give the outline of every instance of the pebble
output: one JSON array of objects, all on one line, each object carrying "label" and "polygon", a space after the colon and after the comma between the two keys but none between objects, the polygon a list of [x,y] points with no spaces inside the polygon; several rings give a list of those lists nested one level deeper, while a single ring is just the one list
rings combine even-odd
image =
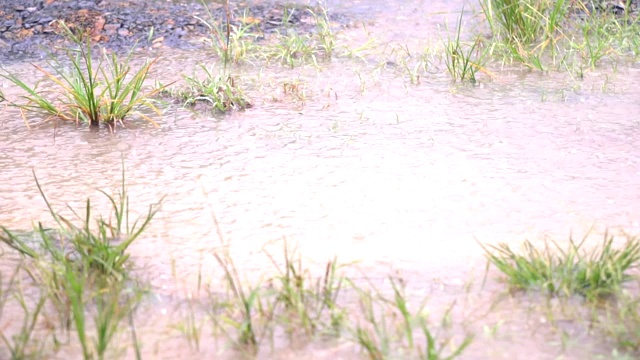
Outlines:
[{"label": "pebble", "polygon": [[120,24],[105,24],[103,30],[105,31],[106,35],[110,36],[116,34],[116,33],[121,26]]}]

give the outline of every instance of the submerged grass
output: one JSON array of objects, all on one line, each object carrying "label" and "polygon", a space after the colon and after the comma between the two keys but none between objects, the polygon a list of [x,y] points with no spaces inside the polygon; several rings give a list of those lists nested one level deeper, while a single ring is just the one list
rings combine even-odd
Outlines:
[{"label": "submerged grass", "polygon": [[[155,205],[150,206],[146,216],[140,221],[129,222],[129,199],[126,189],[123,163],[122,188],[117,197],[104,193],[112,207],[112,217],[93,219],[91,213],[91,202],[87,201],[83,220],[73,209],[72,212],[81,219],[79,226],[53,209],[34,173],[36,185],[58,228],[50,229],[38,223],[30,240],[1,226],[0,241],[19,252],[28,263],[22,268],[45,294],[32,313],[27,311],[23,301],[18,301],[25,311],[25,325],[11,345],[12,353],[18,354],[25,348],[19,341],[31,341],[29,336],[46,299],[59,311],[60,329],[65,330],[73,324],[78,341],[81,346],[84,359],[104,359],[112,347],[113,339],[123,320],[128,318],[133,327],[131,314],[140,298],[140,294],[128,271],[130,265],[128,248],[146,228],[158,209]],[[133,343],[134,348],[138,354],[138,344]],[[3,342],[9,343],[8,339],[3,335]]]},{"label": "submerged grass", "polygon": [[628,272],[640,266],[640,241],[636,238],[629,238],[621,249],[614,247],[614,237],[606,234],[601,245],[589,251],[583,249],[587,237],[578,242],[574,241],[572,237],[566,249],[553,241],[546,241],[542,249],[537,248],[529,241],[524,242],[524,251],[520,253],[515,252],[506,244],[482,246],[490,263],[503,273],[511,287],[519,289],[541,289],[553,295],[569,295],[578,294],[592,300],[615,294],[620,291],[622,284],[633,277]]},{"label": "submerged grass", "polygon": [[623,293],[614,303],[609,303],[604,305],[604,309],[596,322],[596,329],[598,330],[613,342],[614,346],[621,351],[625,351],[637,358],[640,354],[640,298],[631,295],[627,293]]},{"label": "submerged grass", "polygon": [[448,71],[453,81],[468,81],[472,83],[476,83],[476,72],[481,69],[482,55],[480,55],[478,46],[480,39],[478,38],[473,41],[472,45],[468,46],[464,46],[460,38],[462,29],[462,13],[458,19],[456,30],[455,38],[450,37],[445,45],[445,63]]},{"label": "submerged grass", "polygon": [[271,255],[267,254],[279,274],[269,281],[274,286],[276,305],[280,305],[282,311],[279,317],[280,323],[285,325],[287,334],[292,338],[298,339],[302,336],[310,339],[319,333],[337,335],[341,333],[344,317],[344,310],[338,306],[337,301],[345,278],[337,273],[339,266],[335,259],[326,263],[324,277],[313,278],[308,271],[302,264],[302,259],[295,248],[291,249],[290,245],[285,241],[283,252],[283,261],[279,262]]},{"label": "submerged grass", "polygon": [[224,70],[216,72],[214,68],[209,68],[201,64],[199,68],[204,75],[203,77],[196,70],[192,76],[185,76],[183,77],[186,84],[185,88],[177,90],[175,95],[184,101],[184,106],[191,106],[199,102],[204,102],[210,104],[214,110],[225,112],[232,110],[240,110],[252,106],[237,83],[237,79]]},{"label": "submerged grass", "polygon": [[[460,344],[454,345],[449,337],[434,328],[427,320],[423,304],[415,309],[410,306],[401,280],[391,277],[391,296],[384,296],[378,289],[361,287],[342,273],[344,266],[334,258],[324,264],[320,276],[314,276],[296,248],[284,241],[282,256],[266,255],[275,268],[275,275],[248,284],[245,275],[237,269],[227,247],[214,255],[223,275],[223,285],[209,288],[209,302],[197,305],[189,301],[187,320],[176,328],[186,337],[191,347],[197,351],[205,340],[202,336],[206,319],[212,322],[216,334],[224,334],[236,350],[251,357],[265,352],[264,345],[270,343],[272,350],[275,343],[284,336],[294,348],[319,339],[346,339],[358,344],[373,360],[396,356],[425,359],[451,359],[459,356],[472,340],[469,336]],[[142,358],[131,316],[141,298],[128,271],[128,247],[146,227],[158,208],[151,206],[146,216],[131,225],[128,220],[129,202],[124,184],[118,197],[107,196],[113,208],[112,222],[100,218],[91,222],[90,202],[78,226],[53,209],[37,179],[36,184],[59,230],[45,228],[40,222],[35,228],[35,235],[28,239],[3,227],[2,241],[21,254],[26,265],[22,268],[42,291],[41,300],[33,308],[22,299],[20,305],[24,310],[24,324],[13,336],[0,331],[2,343],[10,349],[13,358],[20,359],[25,355],[46,356],[51,350],[44,351],[33,332],[48,301],[59,311],[60,323],[52,336],[55,348],[61,332],[73,330],[84,359],[103,359],[113,357],[118,347],[116,340],[125,318],[129,320],[136,358]],[[344,305],[349,301],[345,292],[352,292],[363,306],[354,310]],[[204,304],[208,317],[202,319],[199,306]],[[5,303],[5,295],[1,293],[0,306]],[[220,291],[223,286],[227,292]]]},{"label": "submerged grass", "polygon": [[[345,266],[334,258],[325,264],[323,276],[313,276],[310,268],[304,264],[297,248],[284,241],[282,258],[278,258],[267,252],[266,254],[276,271],[275,275],[248,284],[241,277],[227,248],[214,256],[224,274],[224,283],[230,291],[224,295],[214,291],[209,292],[209,315],[213,322],[214,333],[222,333],[230,340],[234,348],[251,356],[266,352],[262,348],[268,343],[272,348],[285,337],[291,347],[299,348],[319,339],[345,339],[359,345],[370,359],[400,358],[441,359],[452,359],[458,357],[471,342],[472,336],[467,336],[462,343],[456,345],[444,334],[434,330],[424,315],[424,304],[416,309],[410,309],[402,281],[391,277],[392,297],[383,296],[376,288],[361,287],[341,272]],[[355,295],[361,306],[357,309],[345,306],[346,297],[345,292]]]},{"label": "submerged grass", "polygon": [[[261,35],[254,31],[255,24],[245,13],[238,25],[232,23],[233,14],[230,8],[230,4],[227,0],[222,4],[226,14],[224,21],[220,21],[213,15],[204,1],[202,3],[206,11],[207,18],[195,17],[202,23],[210,29],[210,42],[217,55],[223,61],[223,66],[217,70],[212,66],[209,67],[203,64],[199,64],[191,75],[182,75],[186,86],[176,90],[164,90],[163,92],[169,96],[179,98],[185,106],[191,106],[197,103],[208,103],[215,111],[226,112],[232,110],[240,110],[251,106],[238,83],[238,79],[231,75],[231,65],[247,60],[256,48],[255,41]],[[165,88],[160,84],[159,89]]]},{"label": "submerged grass", "polygon": [[[221,315],[217,313],[216,307],[213,308],[214,314],[213,319],[215,328],[219,328],[230,337],[234,340],[236,347],[243,352],[253,355],[257,354],[261,341],[267,333],[267,328],[272,316],[264,314],[270,314],[265,310],[265,306],[260,296],[260,284],[248,286],[244,285],[233,262],[228,253],[222,255],[216,254],[215,257],[218,263],[225,272],[225,280],[231,292],[230,302],[226,302]],[[236,336],[232,337],[226,329],[229,326],[235,330]]]},{"label": "submerged grass", "polygon": [[[424,299],[417,308],[411,308],[410,302],[405,293],[405,286],[402,278],[388,277],[392,290],[392,297],[385,296],[376,288],[362,288],[349,279],[350,286],[357,291],[361,316],[355,316],[351,319],[356,325],[351,331],[356,342],[370,359],[375,360],[394,358],[415,358],[429,360],[453,359],[460,356],[473,341],[473,335],[467,334],[460,343],[455,343],[452,338],[443,332],[435,332],[433,326],[429,324],[427,313],[425,309],[426,303]],[[445,322],[453,306],[444,314],[442,330],[446,330]]]},{"label": "submerged grass", "polygon": [[[38,259],[44,256],[54,261],[75,266],[81,269],[89,269],[106,278],[114,278],[119,281],[126,279],[126,269],[129,257],[127,249],[141,234],[147,227],[158,210],[157,206],[150,206],[146,216],[139,224],[137,220],[130,224],[129,217],[129,198],[126,190],[124,169],[122,175],[122,186],[117,198],[100,191],[106,196],[112,207],[113,217],[106,219],[100,216],[96,221],[95,231],[92,225],[91,202],[87,198],[84,217],[80,226],[75,224],[54,210],[47,198],[34,172],[34,178],[38,189],[51,215],[58,226],[57,230],[46,228],[41,222],[36,226],[35,231],[40,241],[39,245],[40,249],[30,245],[22,238],[15,235],[5,227],[0,227],[4,234],[0,234],[0,240],[24,255],[33,258]],[[80,217],[75,211],[71,209],[76,216]]]}]

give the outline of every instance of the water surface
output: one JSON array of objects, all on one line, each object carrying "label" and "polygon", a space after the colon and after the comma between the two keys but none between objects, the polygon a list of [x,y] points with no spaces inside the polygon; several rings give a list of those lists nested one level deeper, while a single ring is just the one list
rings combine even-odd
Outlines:
[{"label": "water surface", "polygon": [[[34,169],[49,199],[60,210],[66,203],[80,209],[89,195],[98,207],[108,205],[96,189],[118,190],[123,157],[132,206],[138,213],[164,196],[162,208],[148,232],[130,248],[139,273],[151,283],[157,298],[144,306],[149,324],[139,330],[152,357],[169,358],[184,351],[184,342],[170,340],[158,324],[171,323],[170,315],[161,315],[192,291],[200,273],[212,278],[221,275],[212,255],[228,242],[243,273],[260,275],[269,264],[263,249],[274,251],[283,238],[296,242],[310,264],[321,265],[335,255],[344,262],[354,261],[374,280],[382,281],[390,271],[401,269],[415,295],[429,295],[435,310],[454,302],[488,303],[463,290],[466,282],[481,282],[485,262],[477,241],[519,243],[526,238],[537,239],[547,235],[562,240],[594,227],[596,232],[609,228],[637,232],[640,225],[640,176],[639,70],[633,66],[619,69],[617,73],[591,71],[582,82],[565,75],[502,70],[495,79],[484,78],[477,87],[452,84],[443,68],[423,78],[420,85],[410,85],[391,68],[376,73],[375,64],[344,60],[322,65],[322,70],[304,68],[291,71],[274,65],[261,70],[246,66],[237,70],[247,82],[254,107],[224,116],[196,116],[189,111],[173,108],[158,120],[159,128],[136,121],[114,134],[69,125],[26,128],[17,110],[5,107],[0,114],[0,223],[8,228],[28,229],[34,221],[50,221],[33,179]],[[353,2],[333,5],[372,21],[366,30],[388,44],[405,43],[414,49],[439,40],[438,26],[456,17],[463,6],[458,2]],[[507,325],[497,339],[478,337],[465,358],[554,358],[563,351],[549,342],[549,331],[533,332],[538,323],[527,321],[527,311],[507,305],[476,325],[504,320]],[[154,76],[167,80],[211,57],[207,53],[164,52]],[[354,358],[354,347],[335,344],[302,353],[283,351],[282,358]],[[303,105],[282,92],[283,82],[302,81],[310,95]],[[565,358],[583,358],[601,350],[595,345],[569,348]],[[7,69],[28,76],[33,72],[29,64],[15,64]],[[365,38],[362,26],[343,32],[353,39]],[[213,217],[218,218],[225,242],[217,236]],[[0,80],[6,95],[16,93]],[[366,83],[363,90],[358,73],[365,74]]]}]

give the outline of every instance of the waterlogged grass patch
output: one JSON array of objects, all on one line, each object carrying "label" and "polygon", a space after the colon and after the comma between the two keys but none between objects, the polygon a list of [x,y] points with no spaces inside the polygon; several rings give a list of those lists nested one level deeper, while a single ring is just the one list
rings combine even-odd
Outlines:
[{"label": "waterlogged grass patch", "polygon": [[263,343],[267,342],[273,344],[274,333],[283,333],[294,347],[309,342],[319,336],[339,337],[344,325],[345,315],[344,309],[337,305],[337,301],[344,279],[338,272],[340,266],[335,259],[326,263],[324,277],[314,278],[303,265],[299,253],[285,243],[283,259],[278,259],[267,253],[278,274],[266,280],[247,285],[240,276],[231,257],[227,252],[215,255],[217,261],[224,272],[224,282],[228,291],[223,297],[210,289],[211,304],[209,313],[216,333],[222,333],[233,343],[234,347],[244,353],[254,355],[258,353]]},{"label": "waterlogged grass patch", "polygon": [[[451,359],[459,357],[471,342],[473,337],[467,335],[461,343],[454,342],[447,332],[451,323],[450,309],[443,317],[442,325],[432,324],[427,317],[423,299],[417,307],[410,306],[402,278],[390,277],[391,291],[385,294],[372,285],[359,285],[343,273],[347,264],[341,264],[334,258],[325,263],[316,276],[296,249],[285,242],[281,255],[266,254],[276,272],[250,283],[236,267],[226,246],[214,255],[220,268],[224,283],[205,287],[204,297],[200,297],[202,274],[198,277],[198,297],[188,296],[185,318],[171,327],[185,337],[190,347],[197,352],[205,339],[206,325],[212,324],[214,338],[225,337],[235,352],[253,357],[264,354],[283,340],[295,348],[319,341],[352,342],[370,359],[400,358],[435,359]],[[50,356],[59,344],[58,340],[71,333],[76,335],[77,345],[84,359],[116,358],[127,350],[117,341],[127,319],[136,358],[141,358],[132,315],[142,297],[127,272],[118,277],[103,264],[109,262],[102,256],[96,265],[94,254],[77,249],[72,236],[101,236],[83,220],[77,228],[52,209],[44,199],[62,231],[47,230],[40,223],[36,228],[37,237],[29,241],[3,227],[2,241],[23,255],[25,265],[19,269],[26,273],[42,291],[38,302],[26,301],[20,285],[16,286],[16,299],[23,310],[24,326],[9,333],[0,327],[0,340],[17,360],[30,356],[37,358]],[[140,226],[117,225],[118,219],[127,225],[128,201],[109,200],[114,207],[114,223],[98,220],[98,233],[109,233],[112,229],[123,228],[120,240],[134,237],[143,229],[155,212],[152,207]],[[49,302],[57,310],[59,323],[48,313],[43,314]],[[42,337],[33,330],[44,322],[51,331]],[[0,286],[0,311],[7,300],[2,291],[7,288]],[[349,307],[349,300],[359,301],[361,308]],[[128,259],[126,252],[113,251]],[[34,240],[40,240],[37,245],[30,244]]]},{"label": "waterlogged grass patch", "polygon": [[[473,341],[473,335],[467,333],[461,343],[455,343],[452,338],[441,332],[435,332],[434,327],[430,325],[425,308],[424,300],[420,306],[412,308],[406,295],[403,281],[399,278],[389,277],[393,292],[393,297],[384,296],[376,289],[366,289],[358,286],[349,279],[348,283],[357,291],[361,315],[352,320],[356,325],[351,330],[354,340],[371,360],[377,360],[401,358],[415,358],[425,360],[453,359],[459,357]],[[442,325],[442,330],[447,330],[453,304],[443,316]],[[406,346],[398,346],[399,343]]]},{"label": "waterlogged grass patch", "polygon": [[238,79],[231,75],[228,71],[222,70],[217,71],[212,67],[208,67],[200,65],[191,76],[183,76],[186,86],[180,89],[168,91],[168,94],[181,100],[185,106],[192,106],[198,103],[203,103],[208,104],[215,110],[222,112],[226,112],[232,110],[241,110],[250,107],[251,105],[238,84]]},{"label": "waterlogged grass patch", "polygon": [[92,225],[91,202],[87,200],[83,218],[73,211],[81,221],[81,225],[77,225],[54,210],[46,197],[34,171],[36,185],[51,215],[59,227],[55,230],[44,227],[43,223],[38,223],[35,229],[35,236],[38,240],[38,244],[34,245],[30,244],[22,237],[15,235],[7,228],[1,227],[0,240],[19,252],[23,255],[35,259],[40,259],[44,257],[49,261],[77,267],[85,271],[97,273],[100,277],[113,278],[121,282],[126,276],[126,270],[129,256],[126,250],[140,235],[147,227],[158,210],[157,206],[151,205],[146,216],[141,222],[129,223],[129,199],[126,191],[124,170],[122,176],[122,188],[117,198],[102,192],[107,198],[112,206],[113,217],[107,219],[100,217],[96,220],[96,226]]},{"label": "waterlogged grass patch", "polygon": [[541,289],[553,295],[568,295],[579,294],[593,300],[614,294],[620,291],[622,284],[633,277],[628,273],[640,265],[640,241],[636,238],[628,238],[625,244],[621,248],[614,247],[613,236],[605,234],[601,245],[589,250],[584,249],[586,237],[577,243],[571,238],[566,249],[553,241],[546,241],[543,248],[538,248],[528,241],[524,243],[522,252],[515,252],[506,244],[482,246],[490,263],[505,275],[508,283],[511,287],[519,289]]},{"label": "waterlogged grass patch", "polygon": [[[23,256],[25,264],[20,268],[40,288],[43,295],[32,311],[26,305],[21,286],[14,290],[18,302],[24,313],[24,325],[17,334],[8,336],[0,328],[0,339],[10,350],[12,358],[21,359],[32,347],[34,328],[45,302],[50,302],[58,314],[59,323],[56,327],[49,316],[45,321],[52,332],[67,332],[73,324],[84,359],[103,359],[114,349],[113,340],[124,319],[129,319],[129,328],[134,332],[132,313],[140,300],[141,292],[128,272],[130,264],[127,249],[143,232],[158,210],[156,205],[150,206],[146,216],[139,221],[129,222],[129,199],[126,191],[124,169],[121,190],[117,197],[106,195],[112,207],[111,217],[93,219],[91,209],[91,202],[87,200],[83,218],[73,210],[80,220],[78,225],[54,211],[37,179],[36,185],[50,213],[58,227],[54,229],[46,228],[42,223],[38,223],[31,238],[17,234],[4,227],[0,227],[0,240]],[[138,341],[132,335],[134,350],[139,353]],[[62,334],[54,335],[54,339],[59,338]],[[36,354],[43,353],[41,347]]]},{"label": "waterlogged grass patch", "polygon": [[[312,341],[325,340],[349,341],[357,345],[370,359],[400,358],[439,359],[452,359],[460,356],[473,339],[469,334],[459,345],[427,321],[424,302],[415,309],[410,306],[404,290],[404,283],[400,278],[391,277],[392,296],[385,296],[373,285],[361,286],[344,274],[347,264],[341,264],[334,258],[326,263],[320,276],[315,275],[305,263],[296,248],[284,241],[282,256],[274,256],[267,252],[267,256],[276,270],[276,274],[248,283],[239,273],[227,248],[214,255],[224,274],[225,293],[220,293],[220,286],[208,286],[208,314],[213,323],[214,334],[223,334],[232,344],[234,349],[251,356],[265,352],[264,347],[287,340],[292,348],[303,348]],[[186,317],[180,328],[191,346],[201,340],[202,325],[194,321],[193,314]],[[360,301],[361,307],[346,306],[348,299]],[[444,317],[450,319],[448,312]]]},{"label": "waterlogged grass patch", "polygon": [[283,311],[281,321],[287,319],[287,334],[292,338],[303,336],[310,338],[319,333],[336,336],[340,334],[343,326],[344,312],[337,304],[337,300],[343,285],[344,277],[338,273],[340,266],[335,258],[326,264],[324,276],[315,279],[309,274],[309,270],[303,266],[301,257],[294,247],[293,251],[285,242],[282,264],[273,257],[268,255],[278,273],[272,280],[272,284],[277,291],[277,301]]},{"label": "waterlogged grass patch", "polygon": [[59,22],[64,34],[76,46],[65,50],[66,57],[70,62],[70,68],[66,66],[51,53],[49,65],[53,68],[53,73],[37,65],[33,65],[57,90],[41,91],[37,85],[30,86],[12,74],[0,74],[3,77],[27,93],[22,98],[27,101],[21,104],[11,102],[25,113],[32,113],[44,117],[44,121],[55,119],[87,123],[94,127],[104,123],[113,127],[117,122],[121,122],[130,115],[135,114],[154,124],[154,120],[136,110],[145,108],[161,114],[149,98],[163,89],[157,89],[147,92],[143,92],[143,86],[150,70],[157,59],[145,62],[134,74],[129,64],[131,53],[122,60],[114,54],[109,55],[105,50],[99,60],[94,59],[90,37],[73,33],[63,22]]}]

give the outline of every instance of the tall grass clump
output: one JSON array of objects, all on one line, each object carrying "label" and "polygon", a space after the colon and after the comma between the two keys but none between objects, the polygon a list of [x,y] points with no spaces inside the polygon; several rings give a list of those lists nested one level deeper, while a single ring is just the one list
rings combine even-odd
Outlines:
[{"label": "tall grass clump", "polygon": [[[571,27],[566,21],[569,17],[569,10],[572,5],[565,0],[483,0],[480,5],[493,35],[493,43],[492,48],[499,51],[531,68],[545,70],[542,58],[548,52],[554,58],[560,50],[560,58],[565,60],[566,52],[571,49],[570,42],[564,40],[574,38],[565,34],[565,27]],[[559,45],[561,41],[565,41],[565,45]]]},{"label": "tall grass clump", "polygon": [[[637,21],[633,24],[628,24],[626,19],[619,19],[613,15],[595,17],[588,19],[581,23],[578,27],[582,34],[581,39],[572,43],[573,47],[578,51],[584,63],[590,68],[594,68],[602,59],[611,54],[622,53],[623,49],[615,50],[616,40],[619,39],[623,42],[629,39],[637,38],[637,32],[639,29]],[[635,29],[636,35],[625,34],[627,29]]]},{"label": "tall grass clump", "polygon": [[482,0],[481,7],[494,37],[498,37],[511,44],[530,45],[540,40],[549,40],[554,38],[561,29],[561,23],[565,19],[568,7],[565,0]]},{"label": "tall grass clump", "polygon": [[501,36],[508,42],[528,45],[536,41],[542,30],[544,24],[540,21],[546,7],[550,6],[550,1],[544,0],[484,0],[480,4],[494,36]]},{"label": "tall grass clump", "polygon": [[[575,69],[594,68],[604,59],[612,60],[625,59],[636,61],[639,54],[638,30],[640,23],[631,8],[631,1],[625,2],[549,0],[482,0],[481,5],[482,11],[492,34],[492,40],[488,47],[494,55],[504,56],[503,61],[515,60],[530,68],[545,71],[552,66],[559,70],[564,69],[571,71]],[[578,74],[582,77],[582,69]]]},{"label": "tall grass clump", "polygon": [[133,72],[129,62],[131,58],[131,51],[123,60],[114,54],[109,55],[103,48],[101,56],[94,56],[90,37],[83,33],[74,33],[63,21],[58,22],[65,37],[73,43],[74,47],[63,49],[70,66],[67,66],[52,53],[48,64],[53,68],[52,72],[37,65],[33,65],[55,89],[49,90],[40,90],[37,84],[31,87],[15,75],[8,73],[0,75],[22,89],[27,94],[21,97],[27,101],[20,104],[12,103],[24,112],[33,113],[42,116],[44,120],[55,119],[87,123],[94,127],[104,123],[112,127],[134,113],[148,121],[154,123],[152,119],[137,110],[143,108],[150,109],[159,114],[160,112],[149,98],[162,89],[157,89],[147,92],[143,91],[143,86],[151,68],[158,59],[145,62],[138,70]]},{"label": "tall grass clump", "polygon": [[568,246],[564,248],[554,241],[546,241],[541,249],[528,241],[523,242],[523,252],[515,252],[506,244],[482,246],[486,253],[488,261],[504,274],[509,285],[517,289],[540,289],[552,295],[569,295],[578,294],[592,300],[615,294],[621,289],[622,284],[632,278],[629,272],[640,265],[640,241],[636,238],[628,238],[625,244],[620,248],[614,247],[614,237],[605,233],[602,243],[598,246],[589,250],[584,249],[586,237],[579,242],[570,239]]}]

